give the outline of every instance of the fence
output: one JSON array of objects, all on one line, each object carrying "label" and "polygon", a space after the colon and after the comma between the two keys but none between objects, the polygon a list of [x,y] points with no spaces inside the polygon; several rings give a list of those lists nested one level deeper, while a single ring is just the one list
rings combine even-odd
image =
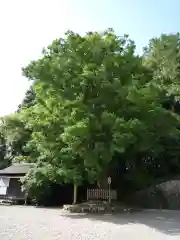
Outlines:
[{"label": "fence", "polygon": [[[109,190],[103,189],[87,189],[87,200],[108,200],[109,198]],[[116,190],[112,190],[110,191],[111,197],[112,200],[117,200],[117,192]]]}]

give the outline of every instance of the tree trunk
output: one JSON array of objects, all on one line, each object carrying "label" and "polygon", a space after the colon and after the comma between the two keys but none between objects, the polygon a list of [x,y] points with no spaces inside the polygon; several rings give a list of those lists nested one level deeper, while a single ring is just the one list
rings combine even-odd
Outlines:
[{"label": "tree trunk", "polygon": [[101,174],[101,176],[97,184],[98,186],[98,188],[107,189],[108,189],[108,173],[109,172],[105,171]]},{"label": "tree trunk", "polygon": [[74,193],[73,200],[73,204],[76,204],[77,202],[77,191],[78,187],[77,184],[74,184]]}]

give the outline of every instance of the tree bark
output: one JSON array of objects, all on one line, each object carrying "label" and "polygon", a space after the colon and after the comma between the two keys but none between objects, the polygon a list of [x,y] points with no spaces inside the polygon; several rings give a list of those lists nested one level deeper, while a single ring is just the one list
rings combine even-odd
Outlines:
[{"label": "tree bark", "polygon": [[97,184],[98,186],[98,188],[107,189],[108,189],[108,171],[104,171],[101,175],[101,176]]},{"label": "tree bark", "polygon": [[73,200],[73,204],[76,204],[77,202],[77,192],[78,188],[77,184],[74,184],[74,193]]}]

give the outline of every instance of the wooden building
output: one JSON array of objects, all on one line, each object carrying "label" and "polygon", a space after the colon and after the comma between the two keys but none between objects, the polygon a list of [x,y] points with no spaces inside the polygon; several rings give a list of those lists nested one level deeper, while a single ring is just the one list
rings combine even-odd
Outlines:
[{"label": "wooden building", "polygon": [[21,188],[21,184],[20,179],[26,175],[30,169],[31,168],[35,165],[31,164],[25,163],[17,163],[19,164],[14,164],[4,169],[0,170],[0,199],[6,199],[20,201],[25,199],[25,194],[22,192]]}]

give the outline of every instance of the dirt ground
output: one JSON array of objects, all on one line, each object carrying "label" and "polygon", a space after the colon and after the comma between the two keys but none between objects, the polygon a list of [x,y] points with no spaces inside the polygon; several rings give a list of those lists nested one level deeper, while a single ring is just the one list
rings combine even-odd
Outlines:
[{"label": "dirt ground", "polygon": [[0,206],[0,240],[62,240],[68,240],[72,239],[77,240],[117,240],[121,239],[130,240],[134,239],[137,240],[150,240],[148,239],[165,240],[169,239],[171,240],[180,239],[180,211],[163,211],[154,210],[128,214],[127,213],[110,215],[99,215],[93,214],[89,215],[81,214],[69,214],[65,213],[60,209],[56,209],[40,208],[20,206]]}]

